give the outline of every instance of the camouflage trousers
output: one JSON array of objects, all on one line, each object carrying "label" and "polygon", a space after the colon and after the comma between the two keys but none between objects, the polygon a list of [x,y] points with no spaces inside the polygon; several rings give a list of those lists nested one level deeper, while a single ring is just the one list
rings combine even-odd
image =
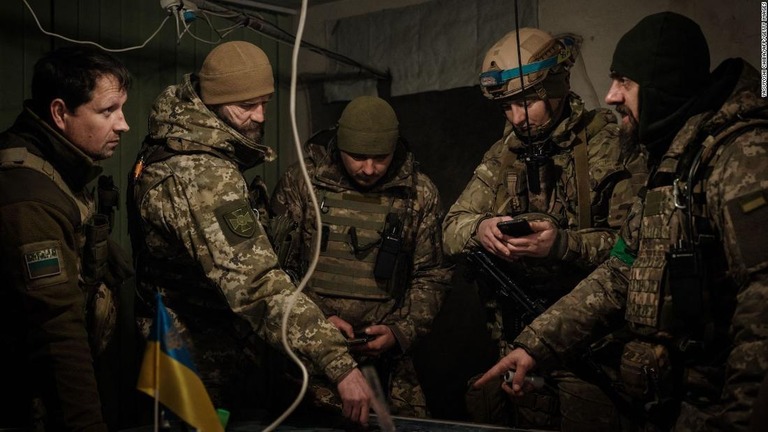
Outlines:
[{"label": "camouflage trousers", "polygon": [[[412,359],[406,355],[390,361],[389,376],[385,376],[380,371],[379,376],[383,390],[387,395],[387,400],[391,413],[398,416],[422,418],[428,418],[429,414],[424,393],[418,379]],[[310,404],[319,409],[341,412],[342,404],[335,387],[322,377],[313,376],[310,381],[307,397]]]},{"label": "camouflage trousers", "polygon": [[608,432],[619,431],[623,429],[621,417],[611,400],[596,386],[581,380],[571,373],[563,371],[557,371],[548,376],[548,380],[557,386],[548,385],[539,390],[530,393],[520,398],[510,398],[501,388],[501,379],[492,381],[480,389],[473,389],[471,385],[477,377],[470,380],[470,387],[465,397],[470,418],[475,422],[544,430],[579,431],[603,431]]}]

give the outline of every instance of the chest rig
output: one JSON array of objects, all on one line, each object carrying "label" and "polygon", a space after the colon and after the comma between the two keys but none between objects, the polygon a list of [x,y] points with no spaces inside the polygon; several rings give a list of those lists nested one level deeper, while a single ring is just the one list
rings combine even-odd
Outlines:
[{"label": "chest rig", "polygon": [[[505,152],[501,162],[503,168],[500,189],[505,193],[497,193],[495,207],[499,214],[515,215],[534,212],[545,213],[555,218],[561,226],[576,225],[580,230],[593,226],[592,219],[593,207],[592,203],[587,151],[587,128],[582,119],[570,152],[559,150],[552,142],[547,145],[549,149],[544,156],[532,158],[524,152],[519,154],[512,151]],[[570,180],[563,181],[563,171],[567,169],[572,169],[573,175]],[[572,196],[577,196],[575,215],[570,201]],[[511,132],[509,140],[515,136]]]},{"label": "chest rig", "polygon": [[684,144],[677,150],[671,149],[652,178],[644,203],[638,254],[631,269],[625,317],[636,334],[671,340],[676,348],[683,352],[690,347],[711,344],[716,337],[725,334],[732,310],[723,314],[723,309],[733,308],[726,303],[735,295],[735,283],[727,276],[726,260],[720,234],[712,224],[706,201],[708,174],[722,149],[731,141],[747,130],[768,125],[768,120],[753,119],[739,122],[703,139],[700,145]]},{"label": "chest rig", "polygon": [[408,268],[411,245],[408,233],[412,215],[412,199],[404,194],[375,194],[346,190],[340,192],[320,191],[322,228],[321,248],[316,268],[310,285],[317,294],[336,297],[384,301],[399,298],[404,290],[410,273]]},{"label": "chest rig", "polygon": [[116,318],[116,304],[111,290],[103,283],[107,270],[109,254],[108,240],[110,231],[110,221],[107,215],[96,213],[96,206],[92,194],[86,190],[74,193],[50,163],[22,147],[0,150],[0,169],[29,169],[40,173],[52,181],[64,194],[68,199],[66,203],[62,203],[62,208],[76,207],[79,218],[70,220],[74,227],[78,244],[78,280],[85,298],[86,316],[91,344],[95,352],[101,352],[106,346],[113,332]]}]

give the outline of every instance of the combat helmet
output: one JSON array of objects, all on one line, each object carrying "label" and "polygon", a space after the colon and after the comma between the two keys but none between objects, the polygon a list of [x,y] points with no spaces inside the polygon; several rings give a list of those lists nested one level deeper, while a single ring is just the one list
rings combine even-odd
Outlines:
[{"label": "combat helmet", "polygon": [[[520,28],[519,33],[519,50],[516,31],[509,32],[490,48],[483,61],[480,83],[483,94],[489,99],[500,100],[509,98],[529,89],[535,92],[540,99],[557,98],[564,97],[569,92],[568,70],[576,58],[576,42],[574,38],[567,36],[555,38],[541,30],[533,28]],[[519,66],[518,54],[523,65],[521,70]],[[521,73],[524,80],[521,86]]]}]

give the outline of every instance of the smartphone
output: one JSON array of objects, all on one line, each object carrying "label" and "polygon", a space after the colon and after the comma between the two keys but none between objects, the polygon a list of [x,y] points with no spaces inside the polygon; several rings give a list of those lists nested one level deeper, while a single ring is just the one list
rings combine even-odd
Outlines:
[{"label": "smartphone", "polygon": [[534,233],[527,220],[508,220],[497,223],[497,227],[503,234],[514,237],[520,237],[532,234]]},{"label": "smartphone", "polygon": [[348,346],[362,345],[374,339],[374,337],[365,333],[361,331],[354,331],[354,337],[346,341]]}]

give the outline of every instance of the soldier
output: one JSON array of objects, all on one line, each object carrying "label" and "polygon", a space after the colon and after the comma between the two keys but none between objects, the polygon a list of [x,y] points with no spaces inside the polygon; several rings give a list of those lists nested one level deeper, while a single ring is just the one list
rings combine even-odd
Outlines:
[{"label": "soldier", "polygon": [[[466,188],[448,212],[443,225],[445,254],[454,257],[479,249],[492,254],[502,270],[539,303],[549,305],[568,292],[597,265],[606,259],[631,202],[645,178],[645,161],[639,151],[623,151],[618,144],[618,128],[615,117],[608,109],[587,110],[579,97],[570,91],[570,68],[576,57],[575,41],[568,37],[554,38],[542,30],[524,28],[519,30],[519,48],[515,31],[508,33],[489,50],[484,59],[480,79],[482,94],[500,104],[507,119],[503,137],[487,151]],[[585,383],[567,372],[557,371],[552,374],[560,390],[549,387],[527,397],[513,400],[512,420],[506,408],[484,406],[486,400],[499,400],[499,382],[480,390],[471,387],[467,395],[468,409],[475,422],[514,423],[517,427],[611,430],[617,418],[612,412],[611,401],[594,386]],[[508,345],[525,325],[520,306],[497,294],[497,285],[480,283],[479,292],[486,307],[492,339],[499,343],[500,359],[509,351]],[[532,233],[503,234],[497,226],[500,221],[527,221]],[[558,404],[578,405],[587,403],[587,409],[570,408]],[[523,61],[522,72],[517,58]]]},{"label": "soldier", "polygon": [[766,140],[768,129],[767,102],[758,95],[760,76],[754,68],[739,58],[725,60],[710,74],[708,44],[698,25],[683,15],[667,12],[646,16],[619,40],[613,56],[611,74],[613,81],[605,99],[622,115],[622,133],[629,145],[641,146],[648,151],[651,171],[644,194],[636,199],[608,260],[522,332],[514,342],[515,349],[476,382],[479,386],[510,369],[517,369],[513,383],[502,388],[515,396],[525,392],[524,378],[535,366],[544,372],[614,326],[625,322],[632,333],[612,360],[617,365],[621,383],[615,383],[637,409],[644,430],[746,430],[758,390],[768,367],[768,274],[768,237],[762,228],[768,221],[768,164]]},{"label": "soldier", "polygon": [[[150,116],[149,131],[136,163],[131,202],[132,236],[140,295],[151,306],[154,292],[159,291],[200,373],[215,406],[232,411],[232,420],[243,419],[245,410],[254,407],[253,401],[241,400],[236,391],[244,381],[243,373],[254,363],[250,354],[257,349],[252,336],[256,335],[281,350],[281,326],[287,302],[296,288],[280,268],[253,203],[249,202],[249,189],[242,171],[274,157],[271,149],[262,143],[266,106],[275,91],[272,70],[268,59],[261,49],[247,42],[234,41],[220,44],[208,54],[198,74],[187,74],[179,85],[170,86],[157,98]],[[287,330],[292,349],[304,360],[335,384],[343,397],[343,415],[355,422],[367,423],[371,391],[337,330],[308,298],[301,294],[291,310]],[[151,311],[138,319],[146,334],[151,322]]]},{"label": "soldier", "polygon": [[130,130],[122,111],[131,79],[126,67],[118,60],[94,47],[71,47],[51,51],[35,63],[32,81],[32,99],[25,102],[23,110],[11,127],[0,135],[0,270],[4,279],[0,293],[0,343],[4,352],[0,357],[0,380],[5,397],[0,407],[0,429],[33,430],[75,430],[106,431],[93,363],[109,341],[115,322],[114,290],[132,271],[128,259],[122,268],[116,268],[118,248],[109,241],[109,217],[97,213],[94,199],[87,185],[101,173],[97,162],[112,156],[123,133]]},{"label": "soldier", "polygon": [[[336,128],[316,134],[307,145],[306,163],[313,189],[320,204],[322,223],[322,238],[317,266],[308,285],[308,294],[320,307],[325,315],[346,338],[358,362],[375,366],[394,415],[428,417],[428,411],[423,390],[418,380],[411,355],[413,347],[427,334],[448,290],[452,272],[443,263],[440,223],[444,214],[436,187],[428,177],[419,171],[413,155],[399,135],[396,114],[388,103],[378,97],[362,96],[351,101],[344,110]],[[303,276],[312,257],[314,239],[317,234],[314,210],[310,203],[309,192],[297,164],[283,175],[272,196],[271,209],[277,215],[287,214],[289,231],[276,229],[276,238],[285,267]],[[317,382],[315,405],[336,405],[338,400]]]}]

